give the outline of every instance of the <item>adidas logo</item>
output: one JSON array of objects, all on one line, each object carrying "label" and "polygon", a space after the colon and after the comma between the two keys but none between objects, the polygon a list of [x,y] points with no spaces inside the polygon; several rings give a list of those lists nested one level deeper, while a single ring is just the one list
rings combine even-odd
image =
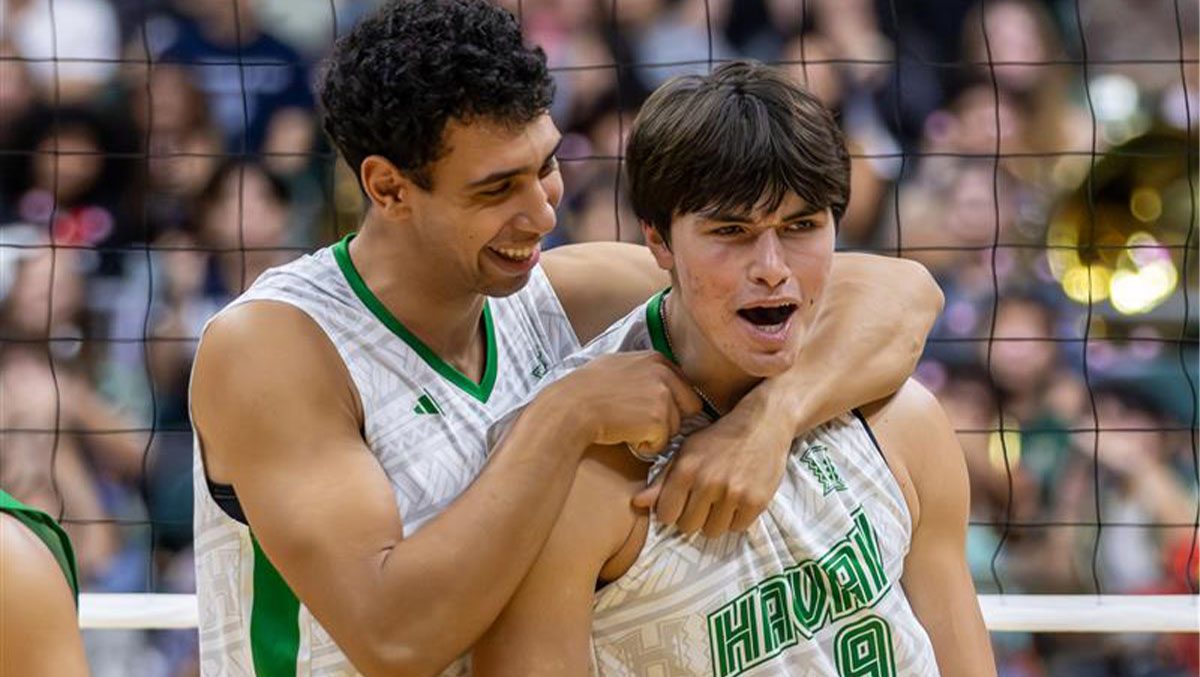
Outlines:
[{"label": "adidas logo", "polygon": [[432,397],[428,392],[423,392],[413,410],[417,414],[431,414],[442,415],[443,412]]}]

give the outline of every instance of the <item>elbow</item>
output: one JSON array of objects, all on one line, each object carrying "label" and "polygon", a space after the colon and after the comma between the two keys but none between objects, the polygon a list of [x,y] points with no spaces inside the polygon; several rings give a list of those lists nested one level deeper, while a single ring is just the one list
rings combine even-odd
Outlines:
[{"label": "elbow", "polygon": [[438,674],[440,668],[432,664],[427,651],[419,651],[412,643],[394,641],[373,641],[353,661],[355,668],[367,677],[431,677]]},{"label": "elbow", "polygon": [[909,281],[912,301],[910,307],[913,311],[908,314],[910,324],[909,331],[903,334],[907,339],[903,349],[908,362],[914,369],[924,351],[927,339],[943,309],[945,301],[944,293],[935,279],[925,266],[915,261],[904,260],[908,269],[906,273]]},{"label": "elbow", "polygon": [[922,263],[909,259],[897,259],[905,268],[905,276],[909,281],[916,304],[928,317],[928,323],[931,327],[933,321],[943,311],[945,300],[944,294],[940,286],[928,269]]},{"label": "elbow", "polygon": [[358,623],[357,656],[347,652],[358,671],[369,677],[436,677],[464,653],[466,648],[444,641],[449,635],[430,630],[440,626],[435,622],[428,624],[429,616],[438,617],[435,612],[421,619],[413,618],[408,622],[393,617],[386,623]]}]

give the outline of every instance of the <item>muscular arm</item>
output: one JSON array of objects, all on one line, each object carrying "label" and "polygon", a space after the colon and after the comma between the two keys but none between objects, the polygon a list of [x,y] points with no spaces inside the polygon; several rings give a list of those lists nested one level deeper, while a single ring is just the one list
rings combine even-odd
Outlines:
[{"label": "muscular arm", "polygon": [[[688,438],[663,482],[655,485],[638,497],[638,505],[654,505],[658,519],[689,534],[701,529],[709,536],[747,528],[765,507],[779,486],[792,438],[847,410],[882,398],[898,389],[913,371],[943,300],[937,285],[923,267],[911,261],[867,255],[836,254],[822,307],[797,359],[789,372],[760,384],[718,423]],[[578,245],[549,252],[543,260],[546,271],[582,342],[587,340],[670,282],[644,247],[612,243]]]},{"label": "muscular arm", "polygon": [[541,553],[502,614],[474,648],[471,666],[476,677],[570,677],[587,675],[590,658],[590,638],[594,593],[598,580],[610,580],[623,572],[636,557],[633,549],[622,547],[634,541],[640,547],[641,538],[630,538],[635,528],[645,532],[646,519],[631,508],[629,499],[644,483],[646,466],[619,449],[597,447],[590,451],[581,464],[566,504]]},{"label": "muscular arm", "polygon": [[70,677],[88,675],[88,670],[71,590],[65,576],[48,548],[27,528],[10,515],[0,515],[0,612],[0,675],[59,675]]},{"label": "muscular arm", "polygon": [[[212,325],[200,347],[192,389],[193,415],[212,480],[233,484],[253,532],[269,560],[360,671],[369,674],[432,675],[465,651],[494,620],[540,549],[569,490],[579,457],[592,441],[591,415],[561,382],[552,385],[515,422],[479,478],[453,505],[407,540],[387,476],[361,438],[362,414],[349,375],[326,336],[300,311],[279,303],[252,303],[230,311]],[[626,381],[655,367],[642,362],[619,377]],[[597,391],[619,389],[600,381]]]},{"label": "muscular arm", "polygon": [[933,643],[940,672],[948,677],[987,677],[996,675],[995,663],[966,560],[966,540],[969,503],[969,489],[963,453],[947,417],[935,398],[917,383],[910,381],[890,400],[865,412],[906,494],[914,524],[912,540],[901,583],[912,608]]},{"label": "muscular arm", "polygon": [[543,267],[581,343],[586,343],[671,282],[668,274],[659,268],[645,246],[613,242],[592,242],[558,247],[545,253],[541,259]]}]

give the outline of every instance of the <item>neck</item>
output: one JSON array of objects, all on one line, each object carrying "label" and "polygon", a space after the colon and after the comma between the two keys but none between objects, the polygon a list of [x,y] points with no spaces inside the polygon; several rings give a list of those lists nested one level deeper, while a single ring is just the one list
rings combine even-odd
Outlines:
[{"label": "neck", "polygon": [[664,300],[665,326],[676,358],[686,378],[707,397],[721,414],[732,410],[742,398],[763,379],[746,373],[710,344],[688,316],[674,300],[678,290],[673,290]]},{"label": "neck", "polygon": [[440,272],[430,262],[430,257],[422,255],[422,247],[402,241],[397,235],[397,224],[378,222],[369,215],[348,248],[354,265],[367,286],[392,315],[442,359],[473,380],[481,376],[484,366],[485,341],[481,329],[485,297],[480,293],[449,284],[444,271]]}]

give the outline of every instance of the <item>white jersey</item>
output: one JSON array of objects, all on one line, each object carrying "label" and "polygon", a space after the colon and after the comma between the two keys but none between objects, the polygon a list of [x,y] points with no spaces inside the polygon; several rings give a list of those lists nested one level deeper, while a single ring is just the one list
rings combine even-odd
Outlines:
[{"label": "white jersey", "polygon": [[[594,609],[592,673],[603,676],[698,676],[775,675],[843,677],[928,676],[939,674],[931,644],[899,585],[911,536],[911,523],[905,500],[864,419],[852,411],[795,439],[781,486],[768,507],[747,533],[708,539],[699,534],[689,537],[653,521],[638,559],[624,575],[597,592]],[[659,312],[664,293],[660,293],[560,365],[550,379],[605,353],[657,349],[674,361]],[[684,423],[685,435],[710,422],[704,415]],[[663,459],[651,472],[662,470]]]},{"label": "white jersey", "polygon": [[[260,299],[287,303],[305,312],[327,335],[346,366],[363,406],[365,441],[390,479],[407,538],[456,499],[480,472],[487,458],[486,434],[491,423],[525,398],[553,365],[580,346],[544,272],[537,266],[525,288],[509,297],[488,299],[483,313],[487,340],[486,364],[481,382],[475,383],[443,361],[393,317],[365,285],[348,256],[348,239],[263,274],[232,306]],[[216,676],[270,675],[339,676],[357,674],[344,654],[288,587],[257,544],[229,487],[207,482],[198,440],[194,468],[195,506],[195,550],[202,674]],[[468,672],[462,659],[443,674],[458,675]]]}]

